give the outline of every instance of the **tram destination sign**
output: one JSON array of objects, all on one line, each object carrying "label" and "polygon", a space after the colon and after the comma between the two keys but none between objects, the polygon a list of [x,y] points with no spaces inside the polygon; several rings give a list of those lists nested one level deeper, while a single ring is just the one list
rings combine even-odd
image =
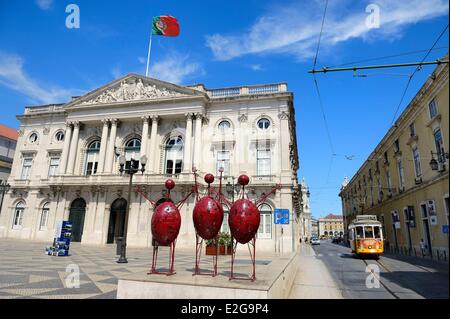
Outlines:
[{"label": "tram destination sign", "polygon": [[289,209],[274,209],[274,223],[277,224],[289,224]]}]

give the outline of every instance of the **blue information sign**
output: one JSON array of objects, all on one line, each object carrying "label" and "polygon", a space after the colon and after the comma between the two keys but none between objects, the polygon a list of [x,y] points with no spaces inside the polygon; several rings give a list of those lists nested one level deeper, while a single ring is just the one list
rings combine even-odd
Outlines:
[{"label": "blue information sign", "polygon": [[449,232],[449,225],[442,225],[442,231],[444,234],[448,234]]},{"label": "blue information sign", "polygon": [[277,224],[289,224],[289,209],[275,209],[274,212],[274,223]]}]

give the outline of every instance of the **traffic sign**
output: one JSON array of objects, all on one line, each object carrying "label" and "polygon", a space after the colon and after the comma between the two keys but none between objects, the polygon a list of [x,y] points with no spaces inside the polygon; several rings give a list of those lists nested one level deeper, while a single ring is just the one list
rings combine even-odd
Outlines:
[{"label": "traffic sign", "polygon": [[446,225],[442,225],[442,231],[444,234],[448,234],[449,232],[449,226],[448,224]]},{"label": "traffic sign", "polygon": [[289,224],[289,209],[274,209],[274,223],[277,224]]}]

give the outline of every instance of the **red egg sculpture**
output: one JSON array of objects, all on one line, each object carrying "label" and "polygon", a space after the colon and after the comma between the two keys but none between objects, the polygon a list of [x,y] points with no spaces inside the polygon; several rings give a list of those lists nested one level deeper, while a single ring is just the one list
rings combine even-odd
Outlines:
[{"label": "red egg sculpture", "polygon": [[[169,178],[165,183],[167,191],[165,198],[161,199],[156,202],[147,196],[146,192],[141,190],[142,189],[138,186],[134,189],[150,202],[154,210],[151,222],[153,252],[152,265],[148,274],[160,274],[171,275],[175,274],[174,269],[175,250],[176,240],[180,230],[181,222],[181,216],[179,210],[188,197],[194,194],[194,189],[185,196],[179,203],[175,204],[171,198],[171,191],[175,186],[175,182]],[[159,246],[170,246],[169,261],[169,270],[165,272],[156,269]]]},{"label": "red egg sculpture", "polygon": [[181,225],[181,216],[179,210],[175,204],[169,201],[166,201],[157,206],[152,217],[151,224],[151,228],[153,239],[161,246],[169,246],[178,236]]},{"label": "red egg sculpture", "polygon": [[232,235],[239,243],[244,244],[248,243],[252,239],[253,239],[258,230],[260,223],[260,213],[258,209],[254,203],[247,199],[238,199],[232,206],[229,214],[228,221],[229,225]]},{"label": "red egg sculpture", "polygon": [[193,212],[193,220],[195,229],[198,235],[204,239],[209,240],[215,238],[220,230],[223,220],[224,213],[221,205],[215,200],[211,196],[206,196],[199,200],[195,206]]}]

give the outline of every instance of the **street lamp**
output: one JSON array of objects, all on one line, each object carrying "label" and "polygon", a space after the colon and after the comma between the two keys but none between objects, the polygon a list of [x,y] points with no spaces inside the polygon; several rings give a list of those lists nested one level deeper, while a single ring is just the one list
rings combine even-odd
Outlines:
[{"label": "street lamp", "polygon": [[232,182],[228,181],[225,187],[226,191],[229,195],[232,195],[232,202],[234,202],[234,197],[236,192],[236,188],[237,184],[234,183],[235,177],[233,176],[228,176],[232,178]]},{"label": "street lamp", "polygon": [[0,184],[0,192],[2,195],[0,203],[0,213],[1,213],[4,197],[5,193],[9,192],[10,186],[5,180],[5,182],[1,181]]},{"label": "street lamp", "polygon": [[129,174],[130,178],[129,179],[129,184],[128,195],[127,208],[125,216],[123,237],[122,241],[121,250],[121,254],[119,260],[117,260],[117,263],[127,263],[126,252],[127,229],[128,225],[128,220],[131,204],[132,182],[134,174],[140,171],[143,173],[145,172],[145,167],[147,162],[147,158],[144,154],[140,159],[141,169],[139,169],[139,161],[131,158],[129,167],[126,167],[127,160],[123,154],[119,159],[120,168],[119,171],[122,175],[124,173]]}]

